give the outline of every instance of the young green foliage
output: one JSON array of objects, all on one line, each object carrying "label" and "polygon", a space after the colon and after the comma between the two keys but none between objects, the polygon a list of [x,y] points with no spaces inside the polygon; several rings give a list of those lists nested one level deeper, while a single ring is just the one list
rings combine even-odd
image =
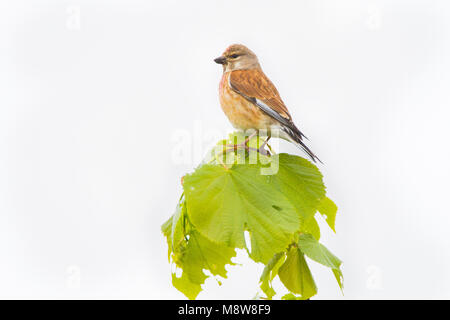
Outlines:
[{"label": "young green foliage", "polygon": [[207,270],[216,276],[227,277],[225,265],[229,264],[232,265],[231,258],[236,255],[235,249],[230,247],[213,242],[196,231],[188,221],[186,214],[184,197],[182,197],[173,216],[162,226],[162,232],[166,236],[169,248],[169,260],[172,260],[178,268],[182,269],[182,276],[177,278],[176,273],[172,273],[172,282],[174,286],[182,292],[190,299],[195,299],[198,294],[201,290],[201,286],[208,277],[202,270]]},{"label": "young green foliage", "polygon": [[335,219],[337,211],[337,207],[332,200],[327,197],[324,197],[319,204],[318,208],[317,208],[321,215],[325,217],[327,223],[334,232],[335,232]]},{"label": "young green foliage", "polygon": [[[247,143],[248,148],[232,146],[246,140],[242,134],[237,133],[222,141],[212,150],[208,159],[183,179],[184,192],[173,216],[162,226],[162,230],[167,239],[169,250],[169,259],[177,268],[182,270],[181,276],[177,276],[177,271],[172,274],[172,284],[190,299],[195,299],[201,290],[207,276],[204,269],[216,277],[227,278],[225,266],[232,265],[231,258],[235,256],[235,248],[245,248],[254,261],[264,263],[266,266],[260,279],[260,287],[268,299],[272,299],[276,293],[272,285],[274,279],[277,275],[289,292],[283,299],[308,299],[318,292],[306,260],[305,256],[332,269],[341,289],[342,285],[341,261],[315,240],[320,238],[320,229],[315,217],[316,212],[322,214],[333,231],[337,207],[326,195],[321,173],[315,165],[303,158],[285,153],[273,155],[257,152],[263,141],[256,136]],[[247,247],[244,234],[247,230],[250,236],[250,247]]]},{"label": "young green foliage", "polygon": [[309,258],[331,269],[341,289],[343,289],[343,277],[342,273],[340,269],[341,261],[328,250],[325,246],[321,244],[310,234],[301,234],[298,241],[298,245],[301,251]]},{"label": "young green foliage", "polygon": [[302,158],[285,154],[279,154],[279,169],[277,175],[267,176],[260,174],[261,164],[237,164],[228,169],[222,166],[206,164],[200,167],[192,174],[185,176],[184,181],[184,188],[189,216],[192,223],[200,232],[213,241],[234,247],[245,248],[244,231],[249,231],[251,238],[251,256],[255,261],[267,263],[273,255],[287,247],[292,241],[292,235],[299,230],[302,222],[310,219],[316,211],[318,205],[325,194],[325,189],[320,172],[308,161]]},{"label": "young green foliage", "polygon": [[286,253],[287,257],[285,263],[279,268],[278,275],[281,281],[290,292],[300,294],[304,299],[308,299],[317,293],[317,288],[312,275],[304,257],[304,255],[297,246],[292,246]]},{"label": "young green foliage", "polygon": [[286,258],[284,253],[276,253],[265,267],[260,279],[260,287],[262,291],[267,295],[267,299],[271,299],[276,293],[272,286],[272,282],[274,278],[278,275],[279,268],[284,264]]}]

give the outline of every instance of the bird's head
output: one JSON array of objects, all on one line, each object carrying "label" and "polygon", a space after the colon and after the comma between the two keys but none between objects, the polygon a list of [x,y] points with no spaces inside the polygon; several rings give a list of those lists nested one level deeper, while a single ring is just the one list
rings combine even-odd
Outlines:
[{"label": "bird's head", "polygon": [[259,62],[257,56],[249,49],[245,46],[240,44],[233,44],[226,49],[222,55],[214,60],[217,64],[222,64],[224,72],[232,71],[237,70],[251,69],[260,68]]}]

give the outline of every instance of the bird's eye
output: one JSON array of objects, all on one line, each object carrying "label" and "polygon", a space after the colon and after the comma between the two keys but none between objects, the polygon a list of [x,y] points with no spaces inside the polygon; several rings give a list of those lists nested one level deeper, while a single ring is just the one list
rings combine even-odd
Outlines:
[{"label": "bird's eye", "polygon": [[235,59],[240,56],[238,55],[240,54],[234,54],[230,56],[230,58]]}]

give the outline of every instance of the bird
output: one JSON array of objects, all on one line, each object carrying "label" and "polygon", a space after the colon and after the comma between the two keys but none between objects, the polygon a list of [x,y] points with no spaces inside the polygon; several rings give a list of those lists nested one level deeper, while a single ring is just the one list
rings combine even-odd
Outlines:
[{"label": "bird", "polygon": [[219,97],[221,108],[235,129],[247,131],[251,129],[257,132],[264,129],[268,137],[265,144],[275,131],[279,132],[279,137],[293,143],[305,152],[313,162],[318,161],[322,163],[318,157],[305,145],[304,140],[308,138],[296,127],[289,112],[278,91],[274,85],[264,73],[259,62],[258,58],[255,53],[245,46],[241,44],[232,44],[226,48],[222,55],[214,59],[216,63],[222,65],[223,69],[223,74],[219,86]]}]

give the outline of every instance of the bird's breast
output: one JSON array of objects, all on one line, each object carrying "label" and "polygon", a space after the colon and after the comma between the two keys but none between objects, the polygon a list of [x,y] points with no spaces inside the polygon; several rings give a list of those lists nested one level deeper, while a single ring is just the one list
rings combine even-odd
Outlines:
[{"label": "bird's breast", "polygon": [[231,87],[229,81],[230,72],[228,72],[223,74],[222,78],[219,85],[219,97],[222,110],[228,118],[231,123],[235,128],[243,130],[252,129],[265,129],[271,126],[271,119],[259,109],[259,108],[236,92]]}]

